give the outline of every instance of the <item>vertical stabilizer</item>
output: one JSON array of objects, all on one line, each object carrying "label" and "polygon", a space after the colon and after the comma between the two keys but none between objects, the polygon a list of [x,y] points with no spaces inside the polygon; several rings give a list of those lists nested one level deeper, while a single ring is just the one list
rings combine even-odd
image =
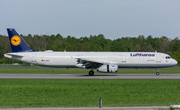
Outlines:
[{"label": "vertical stabilizer", "polygon": [[13,52],[34,52],[23,39],[15,30],[16,29],[10,28],[8,28],[7,31],[8,31],[9,39],[12,51]]}]

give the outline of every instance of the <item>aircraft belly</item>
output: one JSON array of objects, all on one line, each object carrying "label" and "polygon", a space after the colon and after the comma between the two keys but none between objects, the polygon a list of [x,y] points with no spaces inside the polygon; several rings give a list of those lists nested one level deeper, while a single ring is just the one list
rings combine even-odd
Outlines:
[{"label": "aircraft belly", "polygon": [[165,64],[154,64],[156,63],[151,64],[145,63],[147,64],[143,63],[139,64],[141,63],[127,63],[125,64],[119,64],[119,68],[156,68],[165,67],[169,67],[169,65]]}]

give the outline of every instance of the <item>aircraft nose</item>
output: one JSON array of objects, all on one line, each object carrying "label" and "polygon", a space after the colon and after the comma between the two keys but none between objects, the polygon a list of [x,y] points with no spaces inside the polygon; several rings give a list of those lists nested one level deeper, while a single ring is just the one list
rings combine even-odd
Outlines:
[{"label": "aircraft nose", "polygon": [[173,58],[172,64],[177,65],[179,63],[174,59]]}]

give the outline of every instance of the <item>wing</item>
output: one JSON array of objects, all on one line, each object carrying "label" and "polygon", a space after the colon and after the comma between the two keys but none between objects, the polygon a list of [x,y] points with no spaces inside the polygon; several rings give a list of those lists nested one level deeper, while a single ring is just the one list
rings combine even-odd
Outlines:
[{"label": "wing", "polygon": [[78,63],[77,64],[76,66],[82,68],[88,68],[86,69],[93,68],[95,69],[102,65],[107,64],[113,64],[117,62],[103,61],[92,59],[80,58],[76,58]]}]

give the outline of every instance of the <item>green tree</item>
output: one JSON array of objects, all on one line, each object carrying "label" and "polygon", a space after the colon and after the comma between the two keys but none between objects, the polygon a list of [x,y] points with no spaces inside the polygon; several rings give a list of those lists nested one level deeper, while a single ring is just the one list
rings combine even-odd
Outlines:
[{"label": "green tree", "polygon": [[178,61],[179,64],[180,62],[180,47],[176,50],[178,51],[173,52],[173,58]]},{"label": "green tree", "polygon": [[171,44],[171,51],[174,52],[178,50],[180,46],[180,41],[177,36],[174,40],[172,40],[170,44]]}]

